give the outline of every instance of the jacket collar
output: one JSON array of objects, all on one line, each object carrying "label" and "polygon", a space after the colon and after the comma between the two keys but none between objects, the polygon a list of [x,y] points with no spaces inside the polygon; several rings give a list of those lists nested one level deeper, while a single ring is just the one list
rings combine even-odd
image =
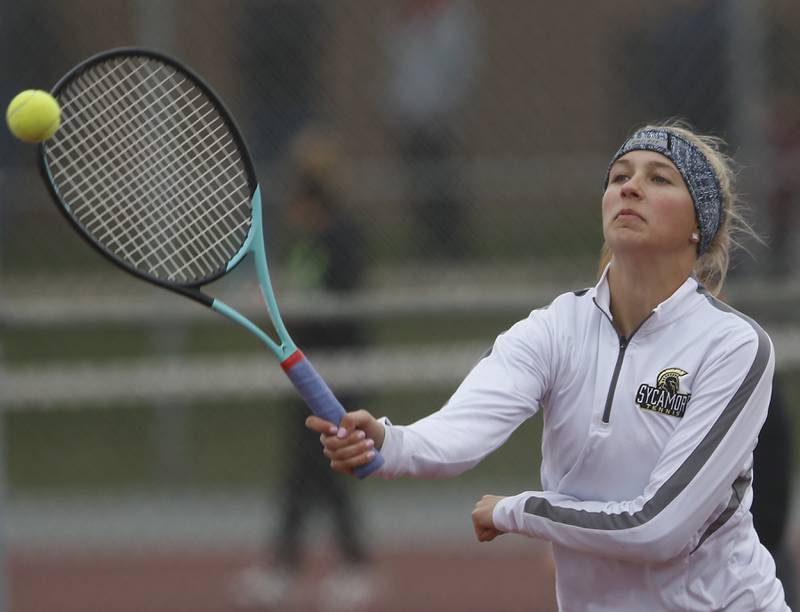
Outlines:
[{"label": "jacket collar", "polygon": [[[698,304],[702,302],[702,297],[698,291],[699,284],[695,278],[690,276],[674,293],[655,307],[652,313],[637,332],[637,336],[644,335],[672,322],[684,316]],[[608,282],[608,275],[610,264],[608,264],[604,270],[597,284],[590,290],[589,294],[599,309],[613,322],[613,318],[610,308],[610,290]]]}]

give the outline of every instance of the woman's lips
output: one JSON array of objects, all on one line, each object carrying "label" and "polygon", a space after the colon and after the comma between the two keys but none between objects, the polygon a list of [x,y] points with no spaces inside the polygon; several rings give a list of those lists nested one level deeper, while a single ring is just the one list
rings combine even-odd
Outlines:
[{"label": "woman's lips", "polygon": [[617,213],[616,218],[627,217],[634,217],[644,221],[643,217],[631,209],[623,209]]}]

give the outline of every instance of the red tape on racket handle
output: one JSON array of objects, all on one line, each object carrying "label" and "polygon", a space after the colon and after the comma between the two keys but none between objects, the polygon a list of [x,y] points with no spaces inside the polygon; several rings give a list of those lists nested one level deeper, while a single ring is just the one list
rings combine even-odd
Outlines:
[{"label": "red tape on racket handle", "polygon": [[[346,413],[341,404],[324,381],[301,351],[298,350],[281,363],[282,368],[315,415],[338,426]],[[375,449],[375,455],[369,463],[354,469],[354,474],[359,478],[364,478],[380,468],[384,462],[383,456]]]}]

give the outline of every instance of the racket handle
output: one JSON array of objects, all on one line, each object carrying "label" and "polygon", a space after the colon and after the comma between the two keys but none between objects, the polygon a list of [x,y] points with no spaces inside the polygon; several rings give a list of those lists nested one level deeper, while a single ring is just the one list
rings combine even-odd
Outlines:
[{"label": "racket handle", "polygon": [[[281,363],[282,368],[315,415],[338,426],[346,413],[341,404],[324,381],[301,351],[297,350],[289,357]],[[374,457],[369,463],[354,469],[354,474],[359,478],[363,479],[381,467],[384,462],[383,457],[376,448]]]}]

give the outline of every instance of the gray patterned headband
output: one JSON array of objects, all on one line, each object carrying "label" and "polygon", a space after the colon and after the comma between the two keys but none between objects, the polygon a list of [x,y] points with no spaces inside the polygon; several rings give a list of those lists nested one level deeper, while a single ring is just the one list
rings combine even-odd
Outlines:
[{"label": "gray patterned headband", "polygon": [[694,144],[677,134],[666,130],[653,129],[637,131],[626,141],[612,159],[606,177],[605,184],[607,188],[611,166],[621,157],[631,151],[642,150],[657,152],[671,160],[682,176],[692,198],[701,235],[698,247],[698,255],[705,253],[719,229],[724,212],[722,194],[719,180],[708,159]]}]

